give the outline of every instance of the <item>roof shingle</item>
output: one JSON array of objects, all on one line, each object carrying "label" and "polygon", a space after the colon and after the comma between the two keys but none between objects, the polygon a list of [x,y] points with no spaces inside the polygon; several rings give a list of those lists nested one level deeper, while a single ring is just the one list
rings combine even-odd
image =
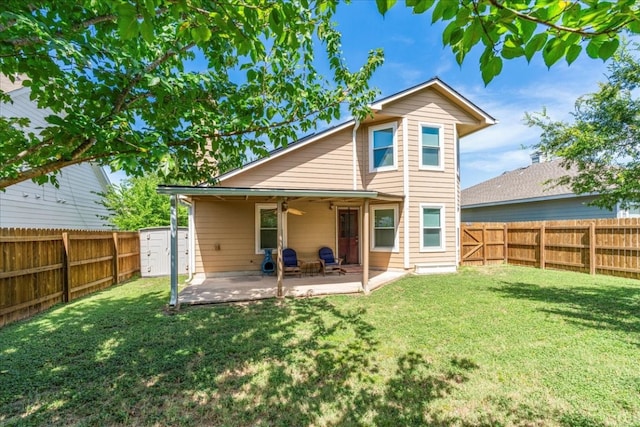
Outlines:
[{"label": "roof shingle", "polygon": [[511,171],[468,188],[462,191],[462,206],[465,207],[541,198],[548,198],[574,194],[568,186],[555,186],[551,184],[545,184],[546,181],[566,175],[575,176],[576,172],[562,167],[560,159],[540,163],[536,163]]}]

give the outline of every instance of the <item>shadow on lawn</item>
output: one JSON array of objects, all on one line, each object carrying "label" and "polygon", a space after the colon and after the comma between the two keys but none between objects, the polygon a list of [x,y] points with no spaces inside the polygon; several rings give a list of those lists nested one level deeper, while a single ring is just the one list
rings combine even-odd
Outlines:
[{"label": "shadow on lawn", "polygon": [[543,286],[527,283],[511,283],[503,282],[504,286],[491,289],[508,297],[541,302],[546,304],[538,310],[548,313],[561,316],[579,325],[595,328],[622,331],[636,334],[640,333],[640,287],[624,286],[609,287]]},{"label": "shadow on lawn", "polygon": [[[150,288],[146,294],[130,298],[115,292],[77,302],[0,331],[0,425],[219,425],[232,426],[397,425],[493,425],[512,410],[510,402],[470,421],[465,414],[452,414],[435,409],[438,400],[446,398],[464,384],[479,367],[471,360],[459,357],[433,364],[426,355],[416,352],[385,357],[380,355],[380,335],[366,319],[366,309],[341,309],[325,298],[300,299],[211,307],[186,308],[174,314],[162,312],[168,295]],[[546,419],[544,414],[525,411],[515,417],[519,423]]]},{"label": "shadow on lawn", "polygon": [[413,352],[400,357],[394,375],[385,374],[377,353],[379,343],[374,328],[364,320],[365,310],[340,310],[327,299],[300,299],[214,307],[186,308],[172,315],[161,311],[167,300],[166,292],[151,291],[136,298],[118,297],[113,293],[98,299],[85,299],[0,331],[0,425],[266,425],[396,425],[396,420],[405,425],[424,425],[430,403],[448,394],[467,378],[476,365],[464,359],[454,359],[444,372],[432,367],[422,354]]}]

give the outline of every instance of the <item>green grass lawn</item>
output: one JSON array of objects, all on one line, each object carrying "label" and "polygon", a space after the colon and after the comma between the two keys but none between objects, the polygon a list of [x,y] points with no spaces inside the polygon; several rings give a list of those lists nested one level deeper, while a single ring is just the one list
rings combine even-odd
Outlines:
[{"label": "green grass lawn", "polygon": [[139,279],[0,329],[0,425],[173,425],[280,426],[365,425],[388,426],[508,426],[640,426],[640,281],[608,277],[502,266],[464,270],[452,275],[408,277],[366,296],[340,296],[203,307],[184,307],[177,313],[165,312],[169,288],[167,279]]}]

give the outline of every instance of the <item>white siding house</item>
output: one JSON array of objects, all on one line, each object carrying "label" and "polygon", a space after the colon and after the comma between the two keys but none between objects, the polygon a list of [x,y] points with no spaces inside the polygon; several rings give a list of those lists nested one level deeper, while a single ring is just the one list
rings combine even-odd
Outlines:
[{"label": "white siding house", "polygon": [[[110,229],[99,216],[109,216],[109,211],[98,202],[102,198],[96,193],[105,192],[110,181],[101,166],[85,163],[64,168],[58,176],[59,189],[50,184],[38,185],[29,180],[9,187],[4,191],[0,191],[0,228],[56,228],[79,229]],[[31,123],[27,131],[38,133],[47,125],[45,117],[52,113],[48,110],[38,109],[35,103],[29,99],[30,88],[20,88],[14,84],[10,85],[4,77],[0,82],[2,91],[10,93],[13,103],[0,103],[0,115],[7,117],[30,117]]]}]

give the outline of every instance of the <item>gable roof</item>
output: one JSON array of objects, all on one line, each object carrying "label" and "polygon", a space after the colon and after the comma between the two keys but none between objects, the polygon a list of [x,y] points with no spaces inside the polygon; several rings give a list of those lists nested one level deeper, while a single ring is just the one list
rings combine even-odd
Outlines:
[{"label": "gable roof", "polygon": [[463,190],[461,195],[463,208],[469,208],[490,205],[496,205],[512,203],[519,203],[560,198],[577,197],[567,185],[557,186],[544,183],[551,179],[556,179],[566,175],[575,176],[576,170],[568,170],[561,166],[561,159],[539,163],[535,163],[528,166],[516,169]]},{"label": "gable roof", "polygon": [[432,88],[450,100],[459,107],[476,118],[483,120],[489,125],[498,123],[498,121],[483,110],[474,104],[451,87],[437,77],[430,79],[430,80],[379,100],[370,105],[370,108],[375,111],[379,111],[383,109],[385,105],[389,104],[428,88]]},{"label": "gable roof", "polygon": [[[427,81],[397,93],[376,101],[369,106],[374,112],[381,111],[384,106],[420,91],[429,88],[433,89],[444,96],[473,117],[486,123],[484,127],[498,123],[498,121],[471,102],[438,78],[435,77]],[[356,119],[350,119],[344,122],[314,134],[309,135],[289,144],[285,147],[278,148],[269,152],[269,155],[260,159],[247,163],[241,167],[222,174],[217,177],[219,181],[225,180],[276,158],[326,137],[354,126],[356,123]]]}]

